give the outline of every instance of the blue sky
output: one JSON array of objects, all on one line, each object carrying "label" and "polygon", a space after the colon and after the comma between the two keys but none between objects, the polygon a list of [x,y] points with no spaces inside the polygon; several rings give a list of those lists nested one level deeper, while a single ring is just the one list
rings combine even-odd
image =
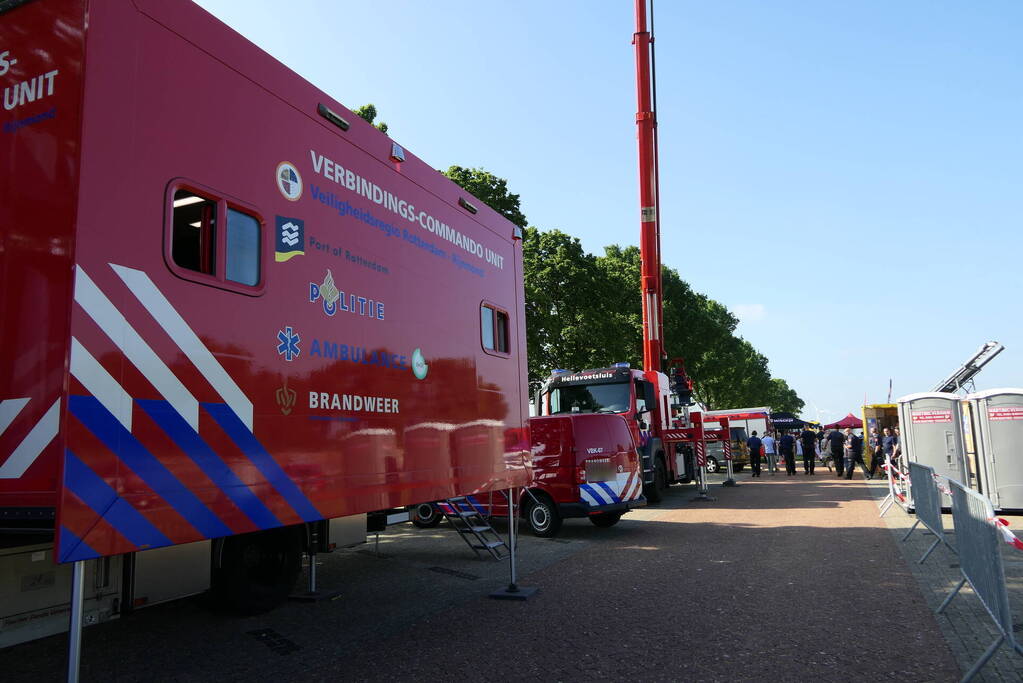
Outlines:
[{"label": "blue sky", "polygon": [[[743,319],[738,331],[768,357],[773,375],[786,379],[806,402],[805,417],[837,418],[867,402],[885,402],[891,377],[895,396],[931,389],[989,338],[1007,347],[977,378],[978,389],[1023,385],[1023,324],[1020,313],[1023,228],[1023,3],[1011,0],[975,3],[928,0],[662,2],[655,14],[660,145],[663,260],[696,288],[727,305]],[[378,0],[370,2],[202,0],[198,3],[339,101],[353,108],[372,101],[396,140],[434,166],[481,166],[508,180],[532,226],[572,233],[594,254],[606,245],[639,243],[632,2],[593,0],[493,2]]]}]

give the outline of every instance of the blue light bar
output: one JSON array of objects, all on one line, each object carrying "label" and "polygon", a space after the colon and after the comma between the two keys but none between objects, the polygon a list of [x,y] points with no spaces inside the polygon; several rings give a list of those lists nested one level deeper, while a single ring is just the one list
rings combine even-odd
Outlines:
[{"label": "blue light bar", "polygon": [[620,368],[629,368],[631,367],[630,363],[626,362],[620,362],[614,364],[613,367]]}]

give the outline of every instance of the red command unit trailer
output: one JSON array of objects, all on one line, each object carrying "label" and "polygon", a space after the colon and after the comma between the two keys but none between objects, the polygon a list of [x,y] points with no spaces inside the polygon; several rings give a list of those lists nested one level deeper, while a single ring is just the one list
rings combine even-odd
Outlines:
[{"label": "red command unit trailer", "polygon": [[70,563],[85,562],[86,624],[116,616],[135,607],[210,589],[226,603],[251,612],[269,607],[286,594],[297,575],[301,551],[323,549],[340,518],[365,527],[364,513],[467,494],[524,486],[529,482],[523,289],[519,230],[423,162],[192,3],[181,0],[39,0],[0,3],[0,166],[0,646],[66,629]]}]

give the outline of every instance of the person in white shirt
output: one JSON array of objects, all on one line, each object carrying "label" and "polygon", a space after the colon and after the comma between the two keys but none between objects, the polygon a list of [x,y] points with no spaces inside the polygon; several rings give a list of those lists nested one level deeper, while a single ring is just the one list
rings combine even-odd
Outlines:
[{"label": "person in white shirt", "polygon": [[762,440],[769,471],[773,476],[776,472],[777,468],[776,457],[776,443],[771,431],[767,431],[763,437]]}]

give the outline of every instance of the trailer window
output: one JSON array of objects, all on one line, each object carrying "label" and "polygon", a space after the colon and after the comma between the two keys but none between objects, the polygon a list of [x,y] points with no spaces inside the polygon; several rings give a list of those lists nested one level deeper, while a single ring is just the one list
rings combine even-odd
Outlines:
[{"label": "trailer window", "polygon": [[233,209],[227,210],[226,278],[231,281],[251,286],[257,285],[259,281],[260,251],[260,228],[258,219]]},{"label": "trailer window", "polygon": [[482,343],[485,350],[506,354],[510,352],[509,337],[509,318],[507,313],[485,304],[481,304],[481,329]]},{"label": "trailer window", "polygon": [[201,284],[251,296],[259,296],[264,289],[266,248],[262,244],[267,237],[262,220],[255,209],[238,200],[227,198],[220,192],[183,179],[176,179],[169,184],[166,197],[164,250],[165,260],[172,271],[181,278]]},{"label": "trailer window", "polygon": [[185,269],[212,275],[215,271],[217,202],[185,190],[179,190],[174,194],[173,207],[172,244],[172,256],[175,263]]}]

